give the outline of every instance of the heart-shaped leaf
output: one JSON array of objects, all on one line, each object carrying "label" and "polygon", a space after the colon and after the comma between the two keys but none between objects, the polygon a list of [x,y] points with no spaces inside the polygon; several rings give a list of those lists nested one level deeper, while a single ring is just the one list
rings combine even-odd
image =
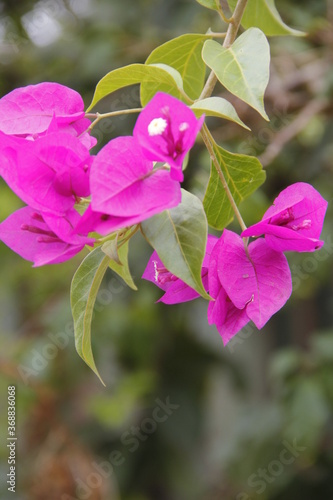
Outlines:
[{"label": "heart-shaped leaf", "polygon": [[268,117],[265,111],[263,99],[265,90],[267,86],[269,78],[269,72],[270,54],[268,41],[262,31],[256,28],[250,28],[237,39],[231,47],[225,48],[215,41],[211,40],[207,40],[204,45],[202,55],[205,62],[214,72],[221,83],[226,88],[233,94],[248,104],[255,109],[268,121]]}]

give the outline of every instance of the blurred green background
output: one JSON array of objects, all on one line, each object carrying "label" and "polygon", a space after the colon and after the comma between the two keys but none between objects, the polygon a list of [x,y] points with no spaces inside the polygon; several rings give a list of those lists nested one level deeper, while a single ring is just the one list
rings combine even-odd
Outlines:
[{"label": "blurred green background", "polygon": [[[333,119],[332,112],[333,74],[333,4],[330,0],[275,1],[285,22],[308,33],[307,38],[271,38],[272,57],[271,78],[265,97],[270,124],[218,86],[215,92],[230,99],[253,133],[246,132],[232,123],[212,120],[210,124],[219,143],[231,151],[258,155],[267,169],[267,182],[241,209],[247,224],[256,222],[281,189],[296,181],[311,182],[330,203],[323,232],[326,245],[316,254],[287,255],[293,274],[294,292],[286,306],[272,318],[261,332],[249,326],[224,348],[216,327],[207,327],[206,304],[201,298],[191,303],[171,307],[155,303],[161,294],[153,285],[140,279],[151,250],[138,234],[130,245],[130,264],[139,292],[132,292],[110,271],[103,282],[94,315],[93,341],[96,363],[108,387],[104,388],[75,352],[69,303],[70,280],[83,255],[64,264],[35,269],[1,244],[0,251],[0,359],[1,499],[13,498],[7,490],[7,385],[17,385],[18,458],[16,499],[23,500],[294,500],[333,499],[333,255],[332,222]],[[80,92],[88,106],[97,81],[112,69],[134,62],[143,62],[155,46],[183,33],[222,29],[213,12],[205,9],[193,0],[26,0],[14,1],[0,1],[0,92],[1,96],[19,86],[46,81],[57,81]],[[209,159],[200,144],[192,150],[184,186],[202,198],[209,175]],[[101,144],[120,134],[131,134],[133,117],[103,122],[95,132]],[[117,93],[98,107],[102,111],[138,106],[138,89],[133,87]],[[20,206],[20,201],[1,183],[0,220]]]}]

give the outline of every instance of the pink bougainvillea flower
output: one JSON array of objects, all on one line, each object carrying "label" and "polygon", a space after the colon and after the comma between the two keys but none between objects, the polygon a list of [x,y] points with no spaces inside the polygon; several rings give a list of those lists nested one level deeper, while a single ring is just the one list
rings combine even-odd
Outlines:
[{"label": "pink bougainvillea flower", "polygon": [[52,82],[44,82],[39,84],[26,86],[14,90],[0,99],[0,130],[8,135],[12,135],[34,139],[44,134],[49,128],[53,120],[56,123],[59,131],[69,133],[77,136],[82,134],[82,141],[91,147],[96,144],[96,139],[90,137],[88,133],[84,134],[84,131],[88,129],[90,121],[84,117],[84,103],[79,93],[65,86]]},{"label": "pink bougainvillea flower", "polygon": [[169,95],[162,92],[158,92],[145,107],[138,117],[133,133],[141,145],[145,155],[149,160],[163,162],[167,162],[171,168],[170,172],[172,179],[182,182],[183,180],[182,164],[186,154],[192,147],[204,120],[204,115],[198,120],[190,108],[177,99]]},{"label": "pink bougainvillea flower", "polygon": [[208,280],[208,287],[210,296],[215,300],[209,301],[207,314],[208,320],[208,324],[212,325],[215,324],[225,344],[249,322],[250,320],[246,313],[246,308],[237,308],[230,299],[222,285],[218,273],[219,264],[222,254],[223,241],[221,237],[216,244],[212,252],[209,265]]},{"label": "pink bougainvillea flower", "polygon": [[19,138],[7,136],[0,132],[0,174],[11,188],[23,201],[36,210],[51,212],[61,215],[71,208],[80,197],[85,197],[90,194],[89,181],[90,166],[92,159],[87,148],[77,138],[65,133],[52,134],[41,137],[38,141],[30,141]]},{"label": "pink bougainvillea flower", "polygon": [[216,324],[225,344],[251,319],[254,323],[260,330],[271,317],[283,306],[290,296],[292,289],[291,274],[287,260],[282,252],[278,252],[269,247],[264,239],[259,239],[253,242],[245,249],[243,240],[240,236],[225,229],[219,241],[215,246],[211,256],[208,275],[209,279],[209,294],[216,300],[208,305],[208,320],[210,324]]},{"label": "pink bougainvillea flower", "polygon": [[[156,251],[154,251],[150,258],[142,277],[142,278],[152,282],[162,289],[166,293],[157,301],[167,304],[174,304],[189,301],[199,297],[200,296],[197,292],[167,270],[158,255]],[[218,240],[216,236],[208,235],[205,256],[203,262],[201,275],[203,284],[207,292],[208,289],[208,269],[210,256],[214,246]]]},{"label": "pink bougainvillea flower", "polygon": [[107,235],[117,230],[137,224],[156,214],[155,207],[151,211],[147,210],[144,214],[131,215],[122,217],[120,216],[114,216],[101,212],[93,211],[90,204],[82,216],[78,224],[75,228],[75,231],[87,235],[91,232],[95,232],[101,235]]},{"label": "pink bougainvillea flower", "polygon": [[[70,123],[62,123],[62,121],[54,116],[48,128],[43,134],[38,134],[38,138],[48,134],[61,132],[66,133],[78,138],[83,145],[89,150],[94,147],[97,143],[97,139],[90,135],[89,128],[91,124],[90,120],[86,118],[81,118],[74,122]],[[37,136],[27,136],[26,138],[31,140],[35,140]]]},{"label": "pink bougainvillea flower", "polygon": [[133,136],[117,137],[111,141],[97,154],[92,165],[90,178],[91,196],[91,210],[86,217],[93,215],[96,220],[101,217],[107,221],[111,231],[119,227],[120,222],[124,226],[142,221],[155,214],[178,205],[181,200],[181,191],[179,183],[171,179],[166,169],[154,169],[154,164],[143,157],[141,147]]},{"label": "pink bougainvillea flower", "polygon": [[74,209],[70,211],[64,216],[60,217],[53,214],[45,215],[29,207],[24,207],[11,214],[7,219],[0,224],[0,239],[15,252],[25,259],[34,263],[34,267],[50,264],[61,263],[71,258],[82,250],[85,245],[92,245],[94,240],[77,234],[73,234],[73,226],[76,225],[80,216]]},{"label": "pink bougainvillea flower", "polygon": [[278,197],[274,200],[274,204],[267,210],[260,222],[249,227],[242,233],[242,237],[248,237],[264,235],[267,243],[270,247],[277,251],[289,251],[308,252],[320,249],[324,242],[319,240],[327,207],[327,202],[312,186],[306,183],[299,182],[291,185],[281,192]]}]

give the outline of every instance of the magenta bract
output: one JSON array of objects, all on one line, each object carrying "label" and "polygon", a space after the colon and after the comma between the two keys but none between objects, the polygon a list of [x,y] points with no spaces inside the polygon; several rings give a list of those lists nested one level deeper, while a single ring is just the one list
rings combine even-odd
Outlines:
[{"label": "magenta bract", "polygon": [[15,135],[22,136],[39,134],[47,130],[54,116],[56,116],[60,123],[65,124],[71,123],[84,117],[84,104],[80,95],[75,91],[57,83],[49,82],[45,82],[35,85],[31,85],[14,90],[0,99],[0,130],[9,135]]},{"label": "magenta bract", "polygon": [[183,180],[182,164],[186,154],[192,147],[204,120],[204,115],[198,120],[190,108],[177,99],[169,95],[162,92],[158,92],[145,107],[138,117],[133,133],[142,147],[146,158],[153,161],[166,162],[172,167],[170,172],[172,179],[182,182]]},{"label": "magenta bract", "polygon": [[57,83],[51,82],[44,82],[39,84],[26,86],[14,90],[0,99],[0,130],[8,135],[18,136],[24,138],[35,139],[45,134],[51,126],[52,131],[64,132],[76,136],[82,135],[81,139],[84,144],[89,148],[96,144],[96,139],[84,132],[89,126],[91,122],[84,118],[84,104],[82,98],[79,93],[67,87]]},{"label": "magenta bract", "polygon": [[209,268],[209,294],[215,299],[215,303],[209,303],[208,318],[210,324],[215,323],[225,343],[229,340],[251,319],[260,330],[270,318],[274,314],[283,306],[290,296],[292,289],[291,274],[287,260],[283,253],[274,251],[263,239],[257,240],[249,245],[246,251],[242,238],[231,231],[225,230],[212,253]]},{"label": "magenta bract", "polygon": [[28,207],[24,207],[11,214],[7,219],[0,224],[0,239],[15,252],[25,259],[34,262],[34,267],[50,264],[61,263],[71,258],[82,250],[85,245],[92,245],[94,240],[73,233],[73,226],[77,224],[80,215],[74,210],[69,211],[66,216],[60,217],[53,215],[46,215]]},{"label": "magenta bract", "polygon": [[289,251],[308,252],[320,249],[324,242],[319,240],[327,207],[327,203],[317,190],[310,185],[306,183],[299,182],[291,185],[281,192],[278,197],[274,200],[274,204],[267,210],[260,222],[249,227],[242,233],[242,237],[247,237],[265,235],[265,240],[270,247],[277,251]]},{"label": "magenta bract", "polygon": [[[173,304],[180,303],[192,300],[200,296],[197,292],[167,270],[158,255],[156,251],[154,251],[150,258],[142,277],[142,278],[152,282],[165,292],[163,296],[157,301],[167,304]],[[215,236],[208,235],[205,257],[204,257],[201,275],[203,284],[207,292],[208,289],[208,268],[210,256],[214,246],[218,240]]]},{"label": "magenta bract", "polygon": [[93,218],[108,221],[109,232],[123,226],[140,222],[155,214],[178,205],[181,200],[181,191],[179,183],[171,179],[166,169],[154,169],[154,164],[143,157],[141,147],[133,136],[117,137],[111,141],[98,153],[93,162],[91,169],[90,183],[91,191],[91,208],[86,217],[91,222]]},{"label": "magenta bract", "polygon": [[11,188],[23,201],[36,210],[51,212],[58,214],[63,214],[73,207],[78,198],[89,196],[90,192],[89,181],[90,166],[92,159],[87,148],[75,137],[64,133],[57,133],[44,136],[35,141],[31,141],[8,136],[0,132],[0,174]]},{"label": "magenta bract", "polygon": [[245,308],[241,309],[237,308],[230,299],[221,284],[218,274],[219,263],[221,256],[221,251],[223,244],[221,237],[216,244],[212,252],[209,265],[208,278],[208,287],[210,296],[215,300],[209,302],[207,314],[208,324],[212,325],[215,324],[225,344],[250,321]]}]

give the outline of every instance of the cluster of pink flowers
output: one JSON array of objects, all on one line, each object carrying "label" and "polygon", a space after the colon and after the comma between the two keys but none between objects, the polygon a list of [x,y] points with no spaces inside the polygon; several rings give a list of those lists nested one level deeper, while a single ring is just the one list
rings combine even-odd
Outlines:
[{"label": "cluster of pink flowers", "polygon": [[[198,120],[188,107],[176,99],[164,93],[158,93],[139,115],[132,136],[119,137],[111,141],[94,156],[90,151],[97,141],[89,133],[90,122],[85,116],[83,100],[77,92],[59,84],[48,82],[17,89],[0,99],[0,174],[7,184],[27,206],[10,215],[0,226],[0,239],[26,260],[33,261],[35,266],[63,262],[82,250],[85,245],[93,245],[95,240],[88,233],[96,232],[103,235],[140,222],[157,213],[175,206],[181,202],[180,183],[183,179],[182,166],[185,155],[193,145],[204,118]],[[82,216],[74,206],[85,198],[90,203]]]},{"label": "cluster of pink flowers", "polygon": [[[85,117],[83,100],[76,91],[55,83],[42,83],[15,90],[0,99],[0,174],[7,184],[26,205],[11,215],[0,224],[0,239],[25,259],[32,261],[35,266],[63,262],[81,251],[85,245],[94,245],[95,240],[90,233],[105,235],[141,222],[155,214],[178,205],[181,200],[182,165],[186,154],[192,147],[205,117],[197,119],[191,109],[170,95],[159,92],[140,113],[131,136],[122,136],[112,140],[95,155],[90,153],[96,141],[90,134],[90,121]],[[291,273],[284,251],[315,251],[324,244],[319,239],[327,206],[327,203],[313,187],[304,183],[296,183],[283,190],[258,223],[246,229],[240,236],[226,229],[220,238],[209,235],[201,273],[204,287],[212,298],[208,306],[208,324],[215,324],[226,344],[251,319],[259,329],[286,303],[292,291]],[[168,305],[198,298],[199,294],[167,270],[158,255],[153,252],[142,278],[152,281],[166,293],[160,300]],[[82,216],[74,207],[84,200],[87,206]],[[249,237],[256,237],[255,241],[248,244]]]},{"label": "cluster of pink flowers", "polygon": [[[324,244],[319,240],[327,207],[327,203],[311,185],[304,183],[296,183],[283,190],[265,214],[260,222],[246,229],[240,236],[225,228],[220,238],[209,236],[202,268],[202,277],[205,288],[212,298],[208,306],[208,324],[215,324],[225,344],[251,320],[260,330],[267,322],[286,302],[290,296],[292,289],[291,272],[284,251],[315,251]],[[200,295],[166,269],[155,251],[147,264],[143,278],[153,282],[165,292],[160,301],[170,305],[191,300]],[[248,244],[247,238],[265,235]]]}]

